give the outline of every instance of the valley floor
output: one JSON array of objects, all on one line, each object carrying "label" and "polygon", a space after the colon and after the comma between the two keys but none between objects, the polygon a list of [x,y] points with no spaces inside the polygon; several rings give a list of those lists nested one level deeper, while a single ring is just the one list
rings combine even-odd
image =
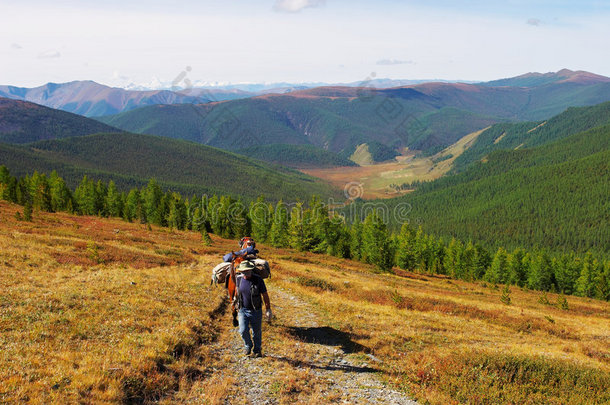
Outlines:
[{"label": "valley floor", "polygon": [[501,300],[501,287],[398,271],[394,274],[376,274],[371,266],[347,260],[260,245],[261,255],[272,264],[272,276],[267,282],[276,319],[263,325],[263,358],[251,359],[242,356],[240,339],[232,325],[223,287],[210,286],[210,270],[223,254],[238,247],[235,241],[213,237],[213,246],[202,246],[200,234],[158,228],[116,220],[34,212],[34,222],[17,221],[14,214],[23,208],[0,201],[0,389],[0,402],[50,403],[54,402],[269,403],[407,403],[408,398],[431,404],[475,403],[598,404],[610,403],[610,303],[567,296],[568,308],[559,306],[560,296],[511,288],[509,306]]},{"label": "valley floor", "polygon": [[414,151],[406,151],[401,155],[390,161],[351,167],[311,168],[304,168],[300,170],[309,175],[323,179],[339,189],[344,189],[348,184],[359,183],[361,190],[358,196],[365,199],[390,198],[412,191],[411,189],[396,190],[392,185],[410,184],[416,181],[431,181],[439,178],[448,172],[456,158],[472,145],[480,134],[488,128],[483,129],[469,134],[435,155],[429,156],[418,156]]}]

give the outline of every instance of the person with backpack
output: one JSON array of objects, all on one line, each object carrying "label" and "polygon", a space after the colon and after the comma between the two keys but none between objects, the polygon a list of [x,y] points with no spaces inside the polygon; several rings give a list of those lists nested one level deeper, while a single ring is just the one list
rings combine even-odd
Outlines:
[{"label": "person with backpack", "polygon": [[[245,348],[245,356],[262,357],[262,305],[264,301],[266,311],[265,315],[270,322],[272,315],[269,297],[265,283],[263,279],[254,273],[255,266],[253,262],[249,260],[245,260],[241,262],[236,270],[237,274],[236,283],[238,299],[238,316],[239,332],[244,342]],[[253,332],[251,337],[250,330]]]}]

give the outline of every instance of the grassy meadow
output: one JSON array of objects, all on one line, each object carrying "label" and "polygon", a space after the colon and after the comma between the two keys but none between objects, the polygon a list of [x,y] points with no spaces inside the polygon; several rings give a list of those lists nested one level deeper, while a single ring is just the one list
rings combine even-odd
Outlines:
[{"label": "grassy meadow", "polygon": [[[431,156],[418,156],[412,151],[407,151],[393,160],[379,163],[366,163],[368,158],[360,156],[354,159],[362,166],[350,167],[302,168],[301,171],[309,175],[320,178],[341,189],[347,184],[356,180],[362,184],[363,195],[361,197],[366,199],[395,197],[413,190],[395,190],[391,185],[401,185],[405,183],[409,184],[418,181],[430,181],[440,178],[451,170],[454,161],[472,145],[480,134],[488,128],[483,129],[466,135],[450,146]],[[363,154],[359,147],[358,153]]]},{"label": "grassy meadow", "polygon": [[[208,286],[210,270],[223,253],[236,248],[236,242],[213,237],[213,246],[204,247],[199,234],[99,218],[35,212],[33,222],[16,221],[15,213],[23,208],[0,201],[0,402],[59,403],[139,403],[160,400],[166,403],[222,403],[232,395],[242,399],[241,380],[232,379],[230,358],[223,341],[235,338],[222,288]],[[499,286],[465,282],[396,270],[396,274],[375,273],[372,266],[337,258],[263,246],[260,254],[272,264],[272,278],[267,281],[277,321],[264,325],[264,358],[257,360],[257,377],[269,392],[271,403],[337,403],[342,396],[321,372],[323,359],[316,358],[316,345],[296,327],[305,317],[336,336],[351,360],[393,388],[403,391],[421,403],[590,404],[610,403],[610,302],[510,288],[509,295]]]}]

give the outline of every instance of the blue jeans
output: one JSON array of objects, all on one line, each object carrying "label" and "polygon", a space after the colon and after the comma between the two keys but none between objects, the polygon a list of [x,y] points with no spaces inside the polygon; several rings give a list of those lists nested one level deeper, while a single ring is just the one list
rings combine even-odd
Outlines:
[{"label": "blue jeans", "polygon": [[[239,330],[245,345],[246,350],[252,349],[256,352],[261,352],[262,336],[262,310],[251,310],[243,308],[238,311]],[[254,345],[250,335],[250,327],[252,330]]]}]

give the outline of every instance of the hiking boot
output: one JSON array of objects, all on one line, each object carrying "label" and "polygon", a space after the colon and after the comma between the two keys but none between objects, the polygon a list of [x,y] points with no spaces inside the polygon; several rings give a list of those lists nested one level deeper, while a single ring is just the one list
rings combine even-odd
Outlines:
[{"label": "hiking boot", "polygon": [[262,355],[261,351],[255,351],[254,353],[253,351],[252,357],[254,358],[258,358],[262,357]]},{"label": "hiking boot", "polygon": [[244,354],[246,357],[251,355],[252,350],[251,348],[247,348],[244,350]]}]

